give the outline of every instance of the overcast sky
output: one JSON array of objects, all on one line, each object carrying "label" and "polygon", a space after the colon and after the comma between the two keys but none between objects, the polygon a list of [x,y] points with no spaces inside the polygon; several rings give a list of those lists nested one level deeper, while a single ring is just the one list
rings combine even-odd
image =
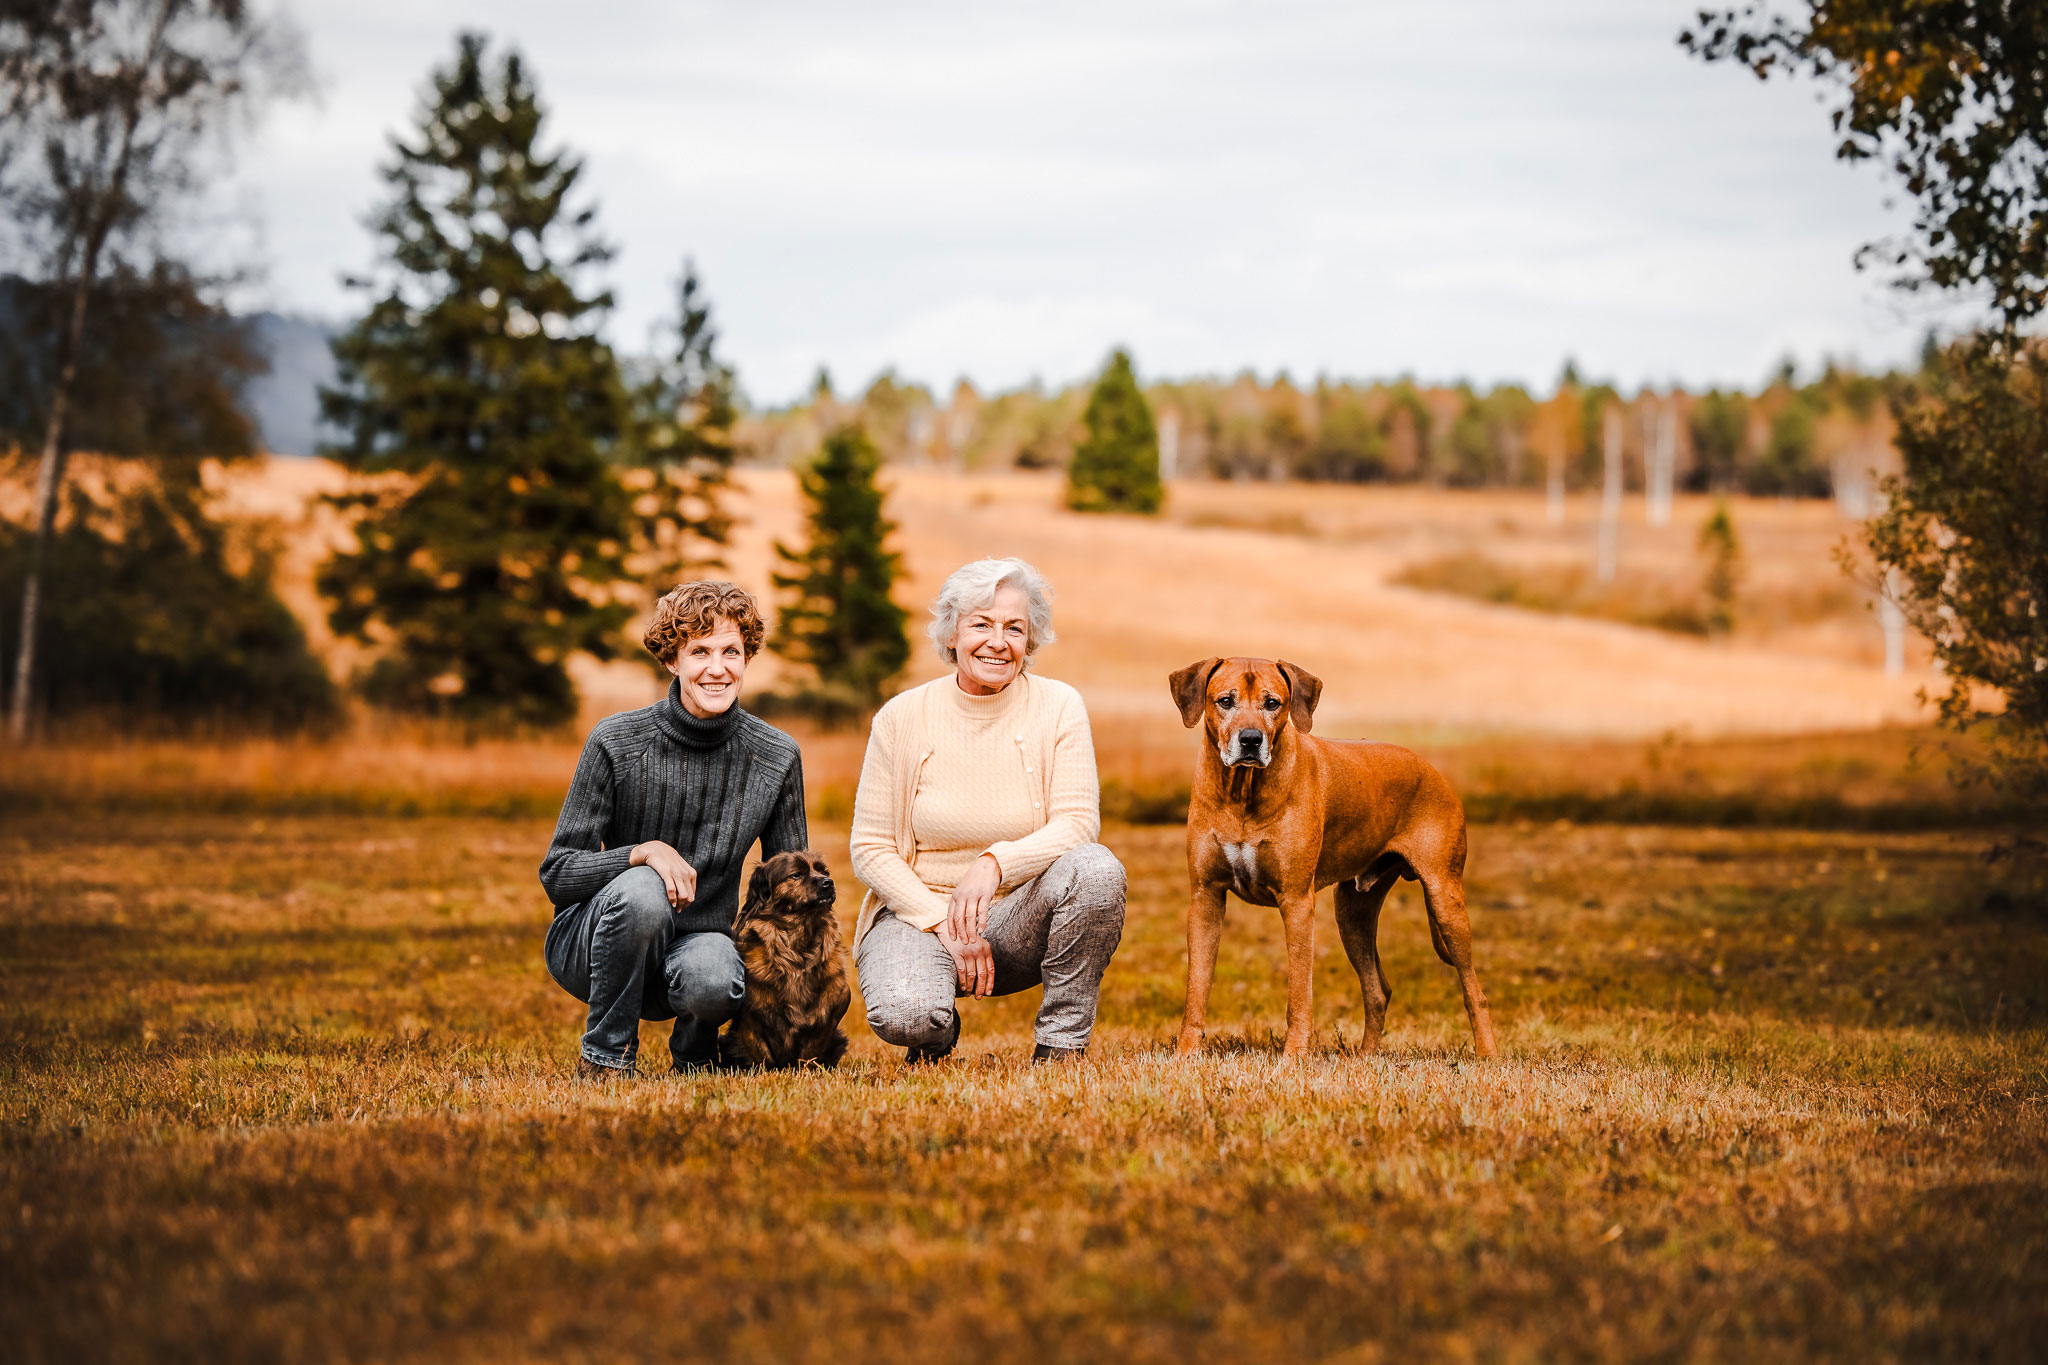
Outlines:
[{"label": "overcast sky", "polygon": [[521,47],[537,73],[555,136],[588,158],[587,189],[619,254],[607,276],[620,301],[608,333],[623,349],[645,350],[685,252],[697,258],[728,353],[755,402],[786,402],[825,364],[844,393],[886,367],[941,388],[963,374],[984,388],[1075,379],[1123,342],[1147,378],[1256,371],[1551,384],[1567,354],[1587,373],[1634,384],[1756,382],[1781,358],[1853,357],[1880,366],[1911,354],[1933,315],[1852,267],[1854,248],[1901,225],[1878,169],[1838,164],[1818,91],[1688,59],[1674,39],[1694,5],[1653,0],[1234,3],[1034,0],[1033,4],[679,3],[675,0],[290,0],[321,87],[317,100],[280,107],[241,157],[238,194],[260,216],[266,272],[254,301],[333,319],[356,307],[339,278],[372,259],[363,217],[383,192],[376,170],[462,26]]}]

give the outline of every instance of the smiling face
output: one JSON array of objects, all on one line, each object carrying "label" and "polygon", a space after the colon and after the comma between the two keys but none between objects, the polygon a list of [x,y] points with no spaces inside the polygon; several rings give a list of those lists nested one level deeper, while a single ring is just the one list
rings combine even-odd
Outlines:
[{"label": "smiling face", "polygon": [[1204,722],[1207,736],[1224,767],[1243,765],[1264,768],[1273,761],[1283,728],[1291,724],[1308,733],[1321,688],[1320,679],[1285,661],[1243,657],[1205,660],[1172,674],[1169,684],[1187,727]]},{"label": "smiling face", "polygon": [[667,669],[679,680],[681,702],[687,711],[703,720],[726,712],[737,701],[748,662],[741,631],[723,618],[713,618],[715,630],[685,640]]},{"label": "smiling face", "polygon": [[1021,673],[1028,654],[1029,632],[1029,602],[1025,592],[1008,582],[999,587],[988,605],[961,614],[953,638],[946,643],[955,651],[958,682],[962,691],[975,696],[991,696],[1001,691]]}]

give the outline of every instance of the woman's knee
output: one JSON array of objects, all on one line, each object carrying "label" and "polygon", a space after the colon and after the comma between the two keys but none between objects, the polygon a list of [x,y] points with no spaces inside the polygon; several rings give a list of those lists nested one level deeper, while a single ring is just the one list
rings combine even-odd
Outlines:
[{"label": "woman's knee", "polygon": [[628,869],[607,886],[604,893],[607,902],[600,912],[620,931],[639,942],[653,942],[668,930],[673,915],[664,884],[659,874],[644,865]]},{"label": "woman's knee", "polygon": [[1124,866],[1112,852],[1098,842],[1078,846],[1061,856],[1049,871],[1060,871],[1069,883],[1062,899],[1093,912],[1113,912],[1120,920],[1126,896],[1127,878]]},{"label": "woman's knee", "polygon": [[867,1021],[873,1032],[887,1044],[906,1047],[933,1048],[947,1046],[957,1034],[958,1019],[950,988],[940,991],[905,974],[873,969],[862,971],[861,985]]},{"label": "woman's knee", "polygon": [[958,1016],[951,1000],[942,1003],[912,999],[894,1000],[883,998],[867,1003],[866,1017],[871,1030],[887,1044],[911,1048],[940,1048],[950,1045],[957,1036]]},{"label": "woman's knee", "polygon": [[667,966],[670,1005],[679,1016],[686,1015],[706,1023],[724,1023],[736,1015],[746,996],[745,967],[733,942],[721,934],[705,934],[693,936],[672,954]]},{"label": "woman's knee", "polygon": [[955,979],[951,960],[934,935],[909,928],[884,911],[866,935],[855,953],[860,987],[869,1027],[884,1041],[895,1046],[943,1049],[957,1037],[959,1024],[954,1002]]}]

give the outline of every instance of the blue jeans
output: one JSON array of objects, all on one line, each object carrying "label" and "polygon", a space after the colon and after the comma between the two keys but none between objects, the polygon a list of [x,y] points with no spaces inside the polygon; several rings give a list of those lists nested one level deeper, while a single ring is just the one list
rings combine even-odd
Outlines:
[{"label": "blue jeans", "polygon": [[680,933],[659,874],[642,865],[625,871],[588,901],[559,910],[548,930],[544,954],[550,974],[565,990],[589,1005],[588,1025],[581,1042],[581,1055],[593,1064],[626,1070],[636,1066],[639,1020],[677,1019],[669,1047],[679,1070],[715,1062],[718,1029],[736,1014],[747,992],[743,965],[731,937],[719,932]]}]

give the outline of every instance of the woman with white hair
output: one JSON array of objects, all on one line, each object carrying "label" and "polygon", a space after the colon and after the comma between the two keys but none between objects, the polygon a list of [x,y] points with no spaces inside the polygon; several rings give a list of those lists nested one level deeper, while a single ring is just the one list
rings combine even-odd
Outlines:
[{"label": "woman with white hair", "polygon": [[856,927],[854,956],[870,1027],[887,1042],[908,1048],[906,1062],[933,1061],[950,1054],[960,1032],[955,996],[1009,995],[1043,983],[1046,992],[1035,1025],[1034,1061],[1070,1061],[1084,1054],[1094,1025],[1101,976],[1121,937],[1125,898],[1125,869],[1096,839],[1100,828],[1098,775],[1085,706],[1074,687],[1027,672],[1032,654],[1052,640],[1050,588],[1033,566],[1013,558],[976,560],[950,575],[934,605],[930,636],[953,673],[893,697],[874,718],[855,804],[850,853],[855,874],[869,889]]}]

